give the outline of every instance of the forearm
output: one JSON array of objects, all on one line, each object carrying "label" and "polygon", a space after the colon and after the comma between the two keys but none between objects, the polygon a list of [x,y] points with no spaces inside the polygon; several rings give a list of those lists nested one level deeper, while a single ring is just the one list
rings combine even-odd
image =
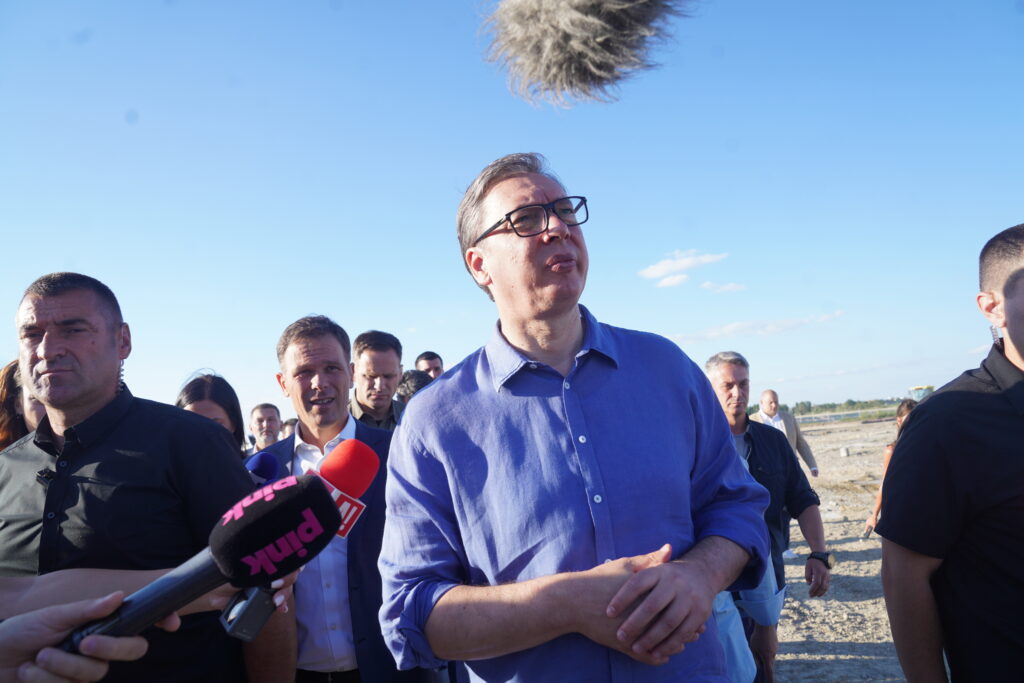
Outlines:
[{"label": "forearm", "polygon": [[[466,661],[500,656],[537,646],[572,631],[572,621],[568,614],[572,605],[572,587],[578,583],[574,578],[581,574],[560,574],[516,583],[493,586],[457,586],[446,592],[435,605],[426,623],[425,633],[433,653],[441,659]],[[604,604],[595,609],[604,610]]]},{"label": "forearm", "polygon": [[801,532],[808,544],[812,552],[826,552],[826,544],[823,526],[818,505],[810,505],[801,512],[797,519]]},{"label": "forearm", "polygon": [[746,566],[750,559],[750,555],[740,546],[727,538],[719,536],[710,536],[701,540],[676,561],[683,562],[690,562],[699,564],[702,571],[708,577],[712,592],[712,596],[725,589],[735,581]]},{"label": "forearm", "polygon": [[297,638],[294,602],[290,595],[287,599],[288,612],[275,611],[271,617],[253,641],[244,644],[243,649],[244,659],[250,683],[272,683],[294,681],[297,657]]},{"label": "forearm", "polygon": [[928,683],[947,680],[942,653],[942,630],[937,607],[930,583],[930,576],[941,563],[938,559],[921,555],[883,539],[883,559],[881,573],[884,594],[892,635],[901,666],[909,683]]},{"label": "forearm", "polygon": [[818,468],[815,458],[807,442],[801,436],[798,441],[798,453],[808,467],[808,468],[813,470]]},{"label": "forearm", "polygon": [[166,574],[169,570],[68,569],[32,577],[14,577],[2,579],[0,594],[5,597],[0,602],[0,618],[6,618],[45,607],[103,596],[118,590],[130,594]]}]

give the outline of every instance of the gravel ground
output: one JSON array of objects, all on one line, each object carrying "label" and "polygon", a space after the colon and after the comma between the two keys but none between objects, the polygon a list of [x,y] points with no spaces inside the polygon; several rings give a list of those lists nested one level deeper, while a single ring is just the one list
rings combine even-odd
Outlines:
[{"label": "gravel ground", "polygon": [[[792,526],[791,547],[802,559],[787,561],[786,573],[789,590],[779,629],[779,651],[776,673],[777,681],[903,681],[889,629],[879,574],[881,557],[879,536],[863,537],[864,522],[870,510],[879,481],[884,448],[895,436],[895,421],[870,423],[841,423],[805,426],[802,430],[816,457],[820,471],[819,478],[808,478],[822,500],[821,510],[829,547],[837,559],[829,592],[822,598],[809,598],[803,576],[804,560],[809,550],[795,522]],[[841,448],[849,449],[847,457],[840,454]]]}]

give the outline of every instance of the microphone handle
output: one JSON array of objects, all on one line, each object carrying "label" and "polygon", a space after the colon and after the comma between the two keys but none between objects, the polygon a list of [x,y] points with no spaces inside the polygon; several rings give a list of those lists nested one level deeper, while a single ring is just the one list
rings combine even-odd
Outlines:
[{"label": "microphone handle", "polygon": [[178,609],[227,582],[214,561],[209,546],[184,563],[155,581],[128,596],[122,605],[110,616],[81,627],[70,634],[58,647],[68,652],[77,653],[81,641],[87,636],[93,634],[113,636],[134,636]]}]

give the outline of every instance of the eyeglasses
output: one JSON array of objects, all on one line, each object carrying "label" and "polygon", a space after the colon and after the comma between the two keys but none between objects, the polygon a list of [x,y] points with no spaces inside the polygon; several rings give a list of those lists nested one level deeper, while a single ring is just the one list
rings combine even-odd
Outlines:
[{"label": "eyeglasses", "polygon": [[484,232],[473,242],[473,247],[499,228],[507,221],[515,233],[521,237],[529,237],[543,233],[548,229],[550,216],[552,212],[567,226],[571,227],[580,225],[586,222],[589,218],[586,198],[581,196],[571,196],[560,198],[546,204],[533,204],[520,207],[508,213]]}]

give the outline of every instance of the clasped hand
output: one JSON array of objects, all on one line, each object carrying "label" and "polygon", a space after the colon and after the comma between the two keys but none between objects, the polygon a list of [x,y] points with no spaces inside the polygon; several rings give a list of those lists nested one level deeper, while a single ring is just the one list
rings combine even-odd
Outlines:
[{"label": "clasped hand", "polygon": [[[588,587],[591,609],[579,631],[594,641],[622,652],[639,661],[654,665],[665,664],[671,656],[684,650],[686,644],[693,642],[704,632],[714,596],[708,578],[698,565],[683,560],[671,562],[672,547],[667,544],[652,553],[615,560],[585,572],[594,583]],[[598,614],[594,608],[603,601]]]}]

